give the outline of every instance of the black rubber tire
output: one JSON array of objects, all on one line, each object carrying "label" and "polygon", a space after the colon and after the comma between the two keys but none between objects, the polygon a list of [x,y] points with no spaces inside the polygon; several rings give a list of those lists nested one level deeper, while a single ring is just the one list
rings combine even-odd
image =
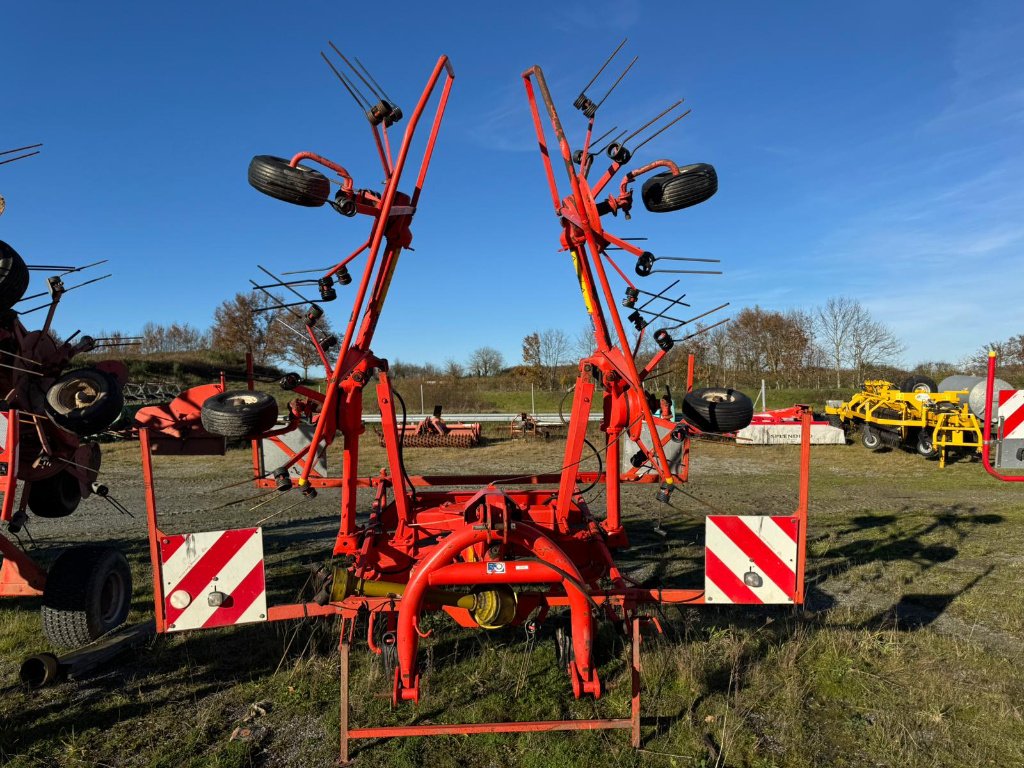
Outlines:
[{"label": "black rubber tire", "polygon": [[30,275],[27,266],[21,256],[6,242],[0,241],[0,311],[10,310],[24,295],[28,287]]},{"label": "black rubber tire", "polygon": [[103,431],[119,418],[124,404],[122,387],[114,377],[96,368],[82,368],[65,373],[47,390],[44,407],[51,420],[62,428],[80,436],[92,435]]},{"label": "black rubber tire", "polygon": [[845,432],[847,429],[847,425],[838,414],[827,414],[827,420],[830,426],[841,429]]},{"label": "black rubber tire", "polygon": [[704,432],[724,433],[737,431],[749,425],[753,416],[753,404],[750,398],[743,393],[733,389],[712,387],[698,389],[685,395],[682,405],[682,414],[686,420]]},{"label": "black rubber tire", "polygon": [[904,380],[900,385],[900,392],[914,392],[933,393],[938,391],[938,385],[932,378],[922,375],[913,375]]},{"label": "black rubber tire", "polygon": [[266,155],[257,155],[251,160],[248,170],[248,181],[255,189],[279,200],[306,207],[320,207],[327,202],[330,192],[330,183],[325,175],[314,169],[303,166],[292,167],[287,159]]},{"label": "black rubber tire", "polygon": [[91,643],[124,623],[128,615],[132,597],[132,580],[129,565],[125,558],[117,549],[99,545],[85,545],[71,548],[63,552],[49,569],[43,597],[42,620],[44,637],[54,646],[60,648],[77,648]]},{"label": "black rubber tire", "polygon": [[269,430],[275,425],[278,414],[278,407],[274,398],[267,393],[247,390],[227,391],[204,401],[201,411],[202,426],[210,433],[230,438],[249,438],[257,436]]},{"label": "black rubber tire", "polygon": [[658,213],[676,211],[702,203],[714,195],[718,189],[718,178],[714,167],[703,162],[680,167],[678,176],[666,171],[646,179],[641,191],[641,198],[648,211]]},{"label": "black rubber tire", "polygon": [[929,460],[933,460],[939,457],[940,451],[935,448],[932,434],[930,430],[922,429],[919,434],[916,445],[916,450],[919,455]]},{"label": "black rubber tire", "polygon": [[868,424],[863,424],[861,431],[861,440],[864,447],[872,451],[877,451],[885,447],[879,432]]},{"label": "black rubber tire", "polygon": [[79,482],[70,472],[64,470],[50,477],[32,483],[27,504],[30,510],[38,517],[51,519],[65,517],[73,513],[79,505],[82,499],[82,494]]}]

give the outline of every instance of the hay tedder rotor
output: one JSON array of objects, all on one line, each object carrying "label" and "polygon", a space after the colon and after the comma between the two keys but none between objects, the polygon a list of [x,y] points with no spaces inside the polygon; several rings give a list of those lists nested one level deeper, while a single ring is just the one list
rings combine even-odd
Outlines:
[{"label": "hay tedder rotor", "polygon": [[[30,539],[34,519],[58,519],[74,514],[83,499],[96,494],[122,513],[126,511],[99,480],[101,447],[92,437],[108,428],[121,414],[127,371],[121,363],[111,362],[76,368],[71,363],[80,354],[133,341],[84,336],[78,331],[61,340],[51,329],[60,302],[68,292],[107,278],[110,274],[66,286],[65,280],[105,261],[79,266],[28,263],[8,244],[0,240],[0,497],[0,597],[42,597],[43,634],[57,648],[85,645],[121,625],[127,617],[131,598],[131,577],[127,561],[116,548],[88,543],[63,549],[46,568],[33,550],[23,544],[21,535]],[[28,295],[31,273],[49,273],[45,289]],[[25,152],[0,164],[37,155],[39,144],[1,153]],[[46,311],[42,327],[31,331],[25,324],[30,314]]]},{"label": "hay tedder rotor", "polygon": [[[688,589],[637,585],[622,573],[613,554],[629,546],[621,511],[624,483],[647,483],[651,507],[662,509],[689,474],[688,426],[652,414],[644,384],[686,332],[678,330],[710,313],[687,319],[669,317],[686,304],[663,291],[642,291],[611,256],[616,248],[636,259],[635,276],[643,279],[656,272],[686,273],[679,257],[659,257],[604,229],[603,218],[632,210],[634,182],[645,176],[641,197],[651,213],[671,212],[703,202],[717,191],[717,178],[711,165],[658,160],[630,167],[634,153],[669,125],[638,139],[672,108],[632,133],[623,130],[601,149],[592,138],[598,103],[582,92],[574,105],[584,116],[585,132],[578,148],[571,147],[541,68],[532,66],[522,76],[568,268],[573,268],[594,333],[594,352],[579,362],[561,467],[545,473],[411,476],[404,463],[394,389],[387,361],[369,348],[402,252],[413,242],[411,230],[454,79],[454,69],[445,55],[435,64],[394,155],[389,133],[404,115],[357,59],[353,65],[335,48],[348,70],[323,56],[368,119],[385,180],[381,190],[359,189],[344,166],[308,150],[284,159],[263,154],[250,164],[249,181],[260,192],[305,207],[329,206],[344,217],[367,216],[371,228],[364,243],[316,279],[322,301],[333,301],[364,253],[349,319],[339,346],[330,356],[316,329],[322,306],[308,302],[301,311],[306,333],[323,363],[327,390],[321,394],[294,381],[285,426],[275,426],[275,403],[251,389],[220,393],[201,407],[208,431],[254,438],[254,452],[270,438],[295,437],[277,465],[254,461],[254,485],[291,507],[328,490],[340,493],[340,524],[333,548],[338,566],[318,572],[314,597],[296,604],[268,605],[261,528],[170,534],[159,526],[152,455],[170,441],[187,453],[189,443],[154,426],[140,428],[158,632],[320,616],[341,616],[341,753],[347,760],[350,739],[492,732],[628,729],[634,745],[640,744],[640,637],[642,628],[659,626],[648,609],[660,605],[803,603],[809,460],[806,412],[797,511],[775,515],[707,517],[705,578]],[[358,624],[374,654],[386,653],[378,642],[382,629],[396,661],[391,686],[392,703],[418,702],[424,690],[419,652],[424,614],[442,611],[463,627],[541,626],[554,614],[568,612],[565,670],[574,696],[600,698],[605,688],[593,654],[598,621],[612,621],[631,641],[630,710],[620,718],[381,727],[350,726],[347,687],[350,645]],[[374,376],[387,466],[378,475],[358,475],[364,389]],[[582,471],[589,413],[600,406],[603,465],[597,472]],[[404,180],[414,136],[430,102],[437,105],[414,180]],[[626,322],[642,337],[655,319],[665,324],[652,334],[660,350],[647,365],[638,365]],[[720,397],[704,403],[708,412],[727,424],[735,401]],[[328,474],[323,452],[339,440],[341,475]],[[582,491],[603,484],[604,509],[591,509]],[[374,497],[367,515],[356,509],[359,489],[369,489]],[[624,288],[625,323],[614,296],[614,283]],[[590,171],[603,156],[610,163],[593,181]],[[561,190],[555,176],[565,174],[569,191]],[[604,192],[623,173],[613,193]]]}]

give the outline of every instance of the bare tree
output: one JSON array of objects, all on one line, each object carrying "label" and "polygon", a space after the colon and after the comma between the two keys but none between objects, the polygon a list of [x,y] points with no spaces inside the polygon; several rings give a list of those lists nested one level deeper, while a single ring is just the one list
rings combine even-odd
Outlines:
[{"label": "bare tree", "polygon": [[444,364],[444,375],[449,381],[454,382],[463,377],[465,373],[463,366],[453,358],[448,358]]},{"label": "bare tree", "polygon": [[211,338],[213,348],[221,351],[252,354],[254,362],[262,365],[279,352],[280,332],[277,326],[276,319],[280,310],[273,309],[265,310],[272,300],[255,292],[237,294],[234,298],[226,300],[215,310]]},{"label": "bare tree", "polygon": [[813,315],[814,325],[814,332],[820,346],[828,356],[836,377],[836,387],[842,386],[840,378],[844,360],[848,357],[852,332],[863,310],[859,303],[846,297],[833,297],[828,299],[825,305],[816,309]]},{"label": "bare tree", "polygon": [[570,340],[564,332],[558,329],[547,329],[539,334],[539,363],[547,372],[549,379],[549,386],[553,388],[557,385],[559,367],[563,364],[567,357],[570,346]]},{"label": "bare tree", "polygon": [[207,331],[202,331],[187,323],[174,323],[165,328],[165,336],[167,351],[180,352],[194,351],[209,347],[209,335]]},{"label": "bare tree", "polygon": [[[275,332],[279,337],[279,348],[278,352],[283,359],[290,363],[302,368],[304,379],[308,379],[310,368],[323,363],[320,355],[309,336],[306,326],[302,323],[294,322],[290,316],[279,316]],[[315,328],[315,334],[318,340],[322,341],[332,335],[333,330],[325,314],[318,321]]]},{"label": "bare tree", "polygon": [[783,380],[799,377],[807,347],[811,340],[810,321],[805,314],[796,310],[785,313],[755,307],[742,309],[729,324],[727,334],[731,348],[731,356],[741,371],[751,376],[765,374],[771,375],[777,386],[782,386]]},{"label": "bare tree", "polygon": [[592,323],[579,331],[573,340],[572,352],[574,356],[581,359],[592,355],[596,349],[595,330]]},{"label": "bare tree", "polygon": [[860,312],[851,332],[849,345],[852,364],[858,380],[860,380],[867,365],[871,364],[890,363],[903,352],[904,346],[887,326],[871,318],[867,310],[858,304]]},{"label": "bare tree", "polygon": [[468,366],[473,375],[480,377],[486,377],[498,374],[504,366],[504,359],[501,352],[491,347],[482,347],[475,350],[471,355],[468,364]]}]

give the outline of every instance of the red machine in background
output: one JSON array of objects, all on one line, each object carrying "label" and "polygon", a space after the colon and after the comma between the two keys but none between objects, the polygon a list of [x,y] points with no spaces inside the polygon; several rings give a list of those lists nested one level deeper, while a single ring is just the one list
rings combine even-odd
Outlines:
[{"label": "red machine in background", "polygon": [[[398,436],[403,446],[428,448],[441,447],[468,448],[478,444],[481,439],[481,425],[477,423],[449,422],[442,418],[442,406],[438,405],[431,416],[426,416],[414,424],[398,423]],[[382,433],[379,438],[382,446],[387,445]]]},{"label": "red machine in background", "polygon": [[[367,115],[386,181],[381,191],[358,189],[344,167],[309,151],[286,160],[265,155],[253,158],[248,181],[262,193],[309,208],[328,204],[343,216],[369,216],[372,226],[366,242],[316,280],[322,301],[334,300],[337,284],[350,284],[349,265],[366,253],[343,341],[331,359],[315,327],[323,308],[310,302],[303,313],[308,338],[320,354],[328,384],[323,395],[291,379],[284,383],[295,393],[285,426],[272,430],[277,406],[252,390],[219,393],[202,407],[203,422],[209,431],[258,439],[297,437],[274,467],[266,465],[254,444],[256,486],[283,499],[340,488],[340,524],[333,551],[342,564],[319,575],[316,599],[299,604],[267,605],[261,527],[171,535],[159,528],[151,453],[163,436],[157,425],[140,428],[153,569],[157,629],[161,632],[322,615],[342,616],[341,751],[347,760],[349,739],[458,733],[625,728],[640,743],[640,634],[644,604],[802,603],[809,462],[806,413],[797,511],[776,516],[715,516],[707,518],[705,583],[685,589],[635,585],[622,574],[612,553],[628,546],[621,501],[622,482],[659,483],[650,503],[667,504],[688,473],[688,427],[653,415],[643,384],[679,340],[672,332],[691,321],[666,317],[682,301],[638,289],[608,254],[613,246],[637,256],[636,275],[648,277],[660,259],[603,229],[602,216],[631,211],[633,180],[659,169],[643,186],[643,201],[650,212],[671,212],[707,200],[718,187],[713,167],[658,160],[626,171],[616,193],[601,201],[600,194],[632,158],[623,133],[606,148],[611,165],[593,185],[587,176],[597,156],[591,141],[597,105],[582,93],[576,104],[588,121],[581,149],[571,149],[541,70],[536,66],[522,74],[563,243],[576,274],[594,330],[594,352],[580,361],[562,466],[552,473],[411,477],[405,468],[398,425],[406,409],[388,374],[388,360],[376,356],[369,347],[402,251],[412,243],[411,228],[455,74],[446,56],[439,59],[413,112],[394,159],[387,132],[403,115],[363,66],[351,66],[349,76],[327,62]],[[598,618],[614,621],[632,638],[632,697],[628,718],[353,728],[348,724],[348,650],[358,618],[365,615],[367,643],[379,654],[375,628],[383,625],[398,651],[392,693],[394,703],[419,700],[422,686],[418,652],[423,614],[443,610],[462,626],[490,629],[528,622],[541,625],[552,611],[568,610],[572,626],[566,668],[574,695],[600,697],[604,687],[592,654]],[[360,478],[358,465],[364,388],[373,376],[388,466],[378,474]],[[648,323],[644,313],[670,323],[653,334],[661,351],[642,367],[614,300],[611,276],[625,283],[628,320],[642,337]],[[400,190],[413,136],[430,99],[438,103],[415,182]],[[592,451],[605,459],[601,472],[581,472],[590,410],[599,405],[603,443]],[[707,403],[708,414],[735,424],[735,401],[725,397]],[[341,475],[327,475],[322,452],[341,436]],[[582,492],[597,482],[605,485],[602,510],[591,509]],[[562,159],[571,191],[562,196],[550,154]],[[374,491],[368,516],[359,514],[356,494],[362,487]],[[306,160],[335,172],[336,181],[298,163]],[[549,145],[542,115],[549,120],[556,140]],[[659,298],[669,305],[657,311],[646,308]],[[637,308],[641,295],[654,297]]]},{"label": "red machine in background", "polygon": [[[31,515],[43,519],[63,518],[75,512],[84,498],[96,493],[120,511],[125,511],[99,480],[101,445],[88,438],[103,431],[121,415],[127,371],[121,363],[109,362],[71,369],[73,358],[97,348],[115,346],[114,340],[81,335],[78,330],[62,341],[50,329],[58,306],[66,292],[102,280],[108,275],[66,287],[64,278],[104,262],[79,267],[29,264],[8,244],[0,240],[0,496],[0,525],[0,597],[42,596],[43,632],[52,645],[72,648],[92,641],[125,622],[131,602],[131,577],[126,558],[114,547],[85,544],[64,549],[47,569],[23,547],[19,535],[27,532]],[[32,271],[52,272],[43,291],[26,296]],[[42,309],[47,312],[41,328],[29,331],[22,319]],[[21,303],[47,297],[35,307],[14,309]],[[12,159],[33,156],[33,152]]]}]

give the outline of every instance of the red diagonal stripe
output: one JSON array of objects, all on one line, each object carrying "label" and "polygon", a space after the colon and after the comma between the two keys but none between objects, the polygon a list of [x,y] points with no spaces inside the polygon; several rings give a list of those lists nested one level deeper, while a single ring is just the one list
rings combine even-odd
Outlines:
[{"label": "red diagonal stripe", "polygon": [[162,538],[160,544],[161,562],[166,563],[180,547],[185,542],[185,536],[181,535],[177,535]]},{"label": "red diagonal stripe", "polygon": [[1003,435],[1009,435],[1016,429],[1024,422],[1024,404],[1004,419],[1004,424]]},{"label": "red diagonal stripe", "polygon": [[791,539],[795,542],[797,541],[797,526],[795,518],[791,517],[771,517],[770,519]]},{"label": "red diagonal stripe", "polygon": [[230,594],[231,605],[216,609],[210,617],[202,626],[206,627],[225,626],[235,624],[239,618],[265,590],[264,569],[263,561],[261,559]]},{"label": "red diagonal stripe", "polygon": [[793,597],[795,589],[795,572],[791,569],[737,516],[713,516],[713,523],[745,554],[789,597]]},{"label": "red diagonal stripe", "polygon": [[[256,533],[256,529],[226,530],[213,545],[187,572],[179,583],[165,590],[165,596],[169,598],[170,594],[180,589],[185,590],[194,600],[203,596],[199,594],[209,584],[212,577],[218,574],[244,544]],[[183,611],[174,608],[167,599],[165,612],[167,624],[173,623]]]},{"label": "red diagonal stripe", "polygon": [[743,604],[761,604],[761,599],[710,550],[706,550],[705,557],[705,567],[706,577],[716,585],[729,599],[732,603]]}]

